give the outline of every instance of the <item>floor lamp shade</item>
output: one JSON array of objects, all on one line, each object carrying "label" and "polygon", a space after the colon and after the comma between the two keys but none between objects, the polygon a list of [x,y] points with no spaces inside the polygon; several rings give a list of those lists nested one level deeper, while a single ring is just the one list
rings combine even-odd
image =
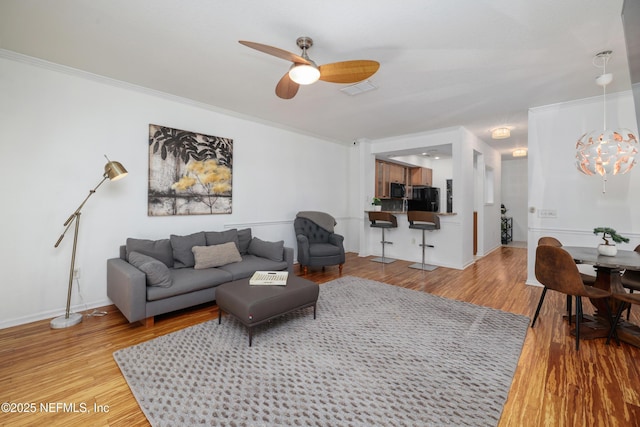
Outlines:
[{"label": "floor lamp shade", "polygon": [[78,313],[70,313],[70,307],[74,274],[76,253],[81,210],[86,202],[107,179],[114,181],[118,180],[126,176],[128,172],[118,161],[111,161],[107,158],[108,162],[104,168],[103,178],[89,193],[76,210],[72,213],[64,224],[65,229],[53,247],[57,248],[72,225],[75,225],[74,232],[73,246],[70,266],[66,310],[64,315],[51,320],[50,327],[54,329],[60,329],[76,325],[82,321],[82,314]]},{"label": "floor lamp shade", "polygon": [[122,164],[116,161],[109,161],[105,166],[105,176],[109,178],[112,182],[120,179],[124,177],[128,174],[127,170],[124,168]]}]

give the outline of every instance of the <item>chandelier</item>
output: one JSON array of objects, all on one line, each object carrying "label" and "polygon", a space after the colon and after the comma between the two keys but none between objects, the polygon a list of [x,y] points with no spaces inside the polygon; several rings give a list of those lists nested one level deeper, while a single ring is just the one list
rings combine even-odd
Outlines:
[{"label": "chandelier", "polygon": [[633,168],[636,163],[635,157],[638,153],[638,140],[631,130],[625,128],[613,129],[607,129],[606,112],[606,86],[613,80],[612,73],[606,73],[606,65],[613,51],[604,51],[597,54],[594,60],[594,65],[599,66],[595,63],[600,60],[603,73],[596,78],[596,83],[603,88],[603,130],[596,130],[583,134],[576,144],[576,165],[579,171],[587,175],[593,175],[598,174],[603,177],[603,194],[606,190],[606,181],[608,175],[624,174]]}]

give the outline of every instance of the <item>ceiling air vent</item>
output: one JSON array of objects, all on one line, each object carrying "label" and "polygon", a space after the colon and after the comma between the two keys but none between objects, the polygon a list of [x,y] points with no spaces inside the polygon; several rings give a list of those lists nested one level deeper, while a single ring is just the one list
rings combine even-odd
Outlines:
[{"label": "ceiling air vent", "polygon": [[367,80],[339,89],[344,93],[350,96],[358,95],[372,90],[377,89],[377,86],[373,85],[370,81]]}]

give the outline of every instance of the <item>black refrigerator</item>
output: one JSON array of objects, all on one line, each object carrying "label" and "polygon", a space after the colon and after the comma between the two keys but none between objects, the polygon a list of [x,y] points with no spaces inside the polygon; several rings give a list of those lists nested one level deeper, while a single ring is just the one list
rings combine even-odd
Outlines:
[{"label": "black refrigerator", "polygon": [[412,191],[412,198],[408,200],[408,210],[414,210],[434,212],[439,212],[439,205],[440,201],[439,192],[439,188],[435,187],[419,186],[413,186]]}]

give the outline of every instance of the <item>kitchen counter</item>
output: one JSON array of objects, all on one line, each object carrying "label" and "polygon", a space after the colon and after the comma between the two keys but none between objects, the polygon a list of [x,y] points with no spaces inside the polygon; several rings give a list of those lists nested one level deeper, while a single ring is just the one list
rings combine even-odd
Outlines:
[{"label": "kitchen counter", "polygon": [[[444,212],[437,212],[436,214],[439,216],[450,216],[457,215],[457,213],[455,212],[450,213]],[[380,212],[385,212],[390,213],[395,215],[398,214],[405,214],[408,212],[406,211],[395,211],[385,210]],[[370,210],[365,210],[365,213],[371,212],[375,212],[374,211]]]}]

